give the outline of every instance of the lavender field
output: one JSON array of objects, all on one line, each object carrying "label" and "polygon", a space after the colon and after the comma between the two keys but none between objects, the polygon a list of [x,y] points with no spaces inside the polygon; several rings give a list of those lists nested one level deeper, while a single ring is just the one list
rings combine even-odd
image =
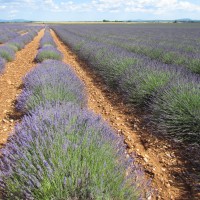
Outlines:
[{"label": "lavender field", "polygon": [[[148,130],[150,134],[144,139],[161,138],[173,144],[183,145],[187,152],[186,156],[196,152],[200,144],[200,40],[198,24],[99,24],[67,24],[69,25],[33,26],[0,25],[7,36],[3,38],[0,47],[0,72],[4,69],[7,62],[11,62],[16,59],[14,55],[32,41],[39,31],[41,35],[36,45],[32,60],[33,68],[22,77],[22,83],[18,87],[20,91],[12,105],[19,118],[6,144],[1,147],[0,166],[0,199],[21,200],[80,199],[121,200],[128,199],[132,200],[153,199],[172,199],[185,197],[192,198],[199,192],[199,176],[195,170],[199,170],[199,160],[192,160],[192,174],[185,166],[192,159],[186,158],[184,164],[179,164],[178,156],[171,157],[174,152],[174,148],[162,152],[164,148],[158,146],[145,149],[141,139],[135,136],[131,138],[133,134],[138,135],[142,134],[143,129]],[[129,106],[128,114],[120,110],[120,115],[115,115],[116,123],[124,129],[116,129],[115,124],[110,123],[113,117],[109,112],[107,118],[91,108],[89,101],[95,104],[103,110],[107,107],[98,98],[104,93],[98,88],[92,87],[89,89],[88,82],[95,85],[88,74],[84,74],[85,80],[79,73],[84,67],[100,79],[98,80],[103,87],[113,95],[123,99],[123,107]],[[128,122],[130,118],[125,118],[119,123],[122,112],[126,116],[133,113],[140,117],[142,130],[133,128]],[[183,193],[175,194],[176,190],[181,184]],[[91,88],[97,96],[95,100],[91,98]],[[104,103],[112,107],[109,101],[105,100],[107,96],[103,96]],[[171,171],[172,163],[176,167],[175,171]],[[70,51],[66,53],[69,46],[75,54]],[[160,140],[158,144],[168,144]],[[172,187],[165,190],[166,184]],[[171,198],[171,190],[175,196]],[[81,68],[75,68],[79,63]],[[6,79],[8,84],[12,81]],[[176,173],[177,178],[172,177]],[[177,159],[175,164],[173,159]]]},{"label": "lavender field", "polygon": [[91,68],[101,76],[106,84],[112,89],[122,94],[125,100],[138,110],[145,111],[145,119],[147,126],[154,127],[154,133],[161,133],[167,137],[189,143],[195,143],[200,144],[200,74],[200,40],[199,33],[200,29],[199,24],[159,24],[111,25],[107,24],[91,25],[56,25],[52,26],[53,29],[65,44],[69,45],[74,52],[78,54],[80,58],[88,63]]},{"label": "lavender field", "polygon": [[[6,145],[1,149],[0,166],[0,194],[3,199],[43,200],[58,199],[130,199],[130,200],[150,197],[153,193],[150,182],[144,178],[144,172],[134,163],[134,159],[126,155],[126,146],[124,143],[124,138],[120,136],[99,116],[95,114],[87,108],[87,97],[83,83],[76,75],[71,67],[61,61],[62,55],[58,49],[51,36],[48,28],[46,28],[44,35],[40,42],[38,53],[34,59],[39,63],[23,79],[23,89],[21,94],[17,97],[16,109],[24,115],[20,123],[15,126],[14,134],[9,139]],[[56,55],[60,56],[58,60]]]}]

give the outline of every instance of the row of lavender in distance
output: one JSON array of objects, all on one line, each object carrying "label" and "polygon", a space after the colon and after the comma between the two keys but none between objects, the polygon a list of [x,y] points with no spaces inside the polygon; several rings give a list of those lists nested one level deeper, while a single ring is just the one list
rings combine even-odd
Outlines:
[{"label": "row of lavender in distance", "polygon": [[46,46],[52,46],[56,48],[56,45],[54,40],[51,35],[49,27],[45,27],[45,31],[44,35],[41,40],[40,43],[40,48],[42,48]]},{"label": "row of lavender in distance", "polygon": [[[122,138],[116,135],[100,117],[89,111],[85,107],[86,98],[82,82],[75,75],[73,71],[70,67],[59,61],[53,60],[48,60],[41,63],[24,78],[24,90],[18,100],[18,109],[27,113],[22,120],[22,122],[16,126],[15,133],[9,140],[7,145],[1,150],[0,167],[2,169],[0,177],[0,186],[2,195],[6,199],[20,199],[24,200],[39,199],[117,199],[121,200],[126,199],[141,199],[140,190],[145,188],[146,193],[144,198],[148,198],[151,194],[149,183],[144,180],[140,170],[133,165],[133,160],[125,155],[125,147]],[[31,102],[38,102],[33,107],[27,106]]]},{"label": "row of lavender in distance", "polygon": [[4,44],[10,47],[15,51],[22,50],[20,49],[24,48],[25,45],[33,40],[33,39],[41,29],[41,27],[34,27],[34,29],[23,35],[17,37],[10,40],[6,43]]},{"label": "row of lavender in distance", "polygon": [[[59,25],[57,26],[53,26],[53,28],[64,43],[68,45],[78,54],[80,58],[88,62],[89,66],[94,70],[98,72],[104,80],[112,89],[117,90],[124,94],[127,101],[138,108],[147,110],[150,114],[148,121],[155,126],[155,130],[168,136],[172,139],[186,141],[190,143],[196,143],[200,144],[200,127],[198,126],[200,119],[200,113],[199,76],[192,73],[184,67],[163,64],[163,63],[149,59],[147,57],[129,52],[117,46],[95,41],[89,37],[85,37],[79,36],[81,26],[83,32],[90,32],[90,35],[97,34],[109,35],[109,29],[108,25],[106,30],[104,26],[98,25],[102,28],[100,32],[96,33],[94,28],[100,29],[95,24],[92,28],[88,28],[88,25]],[[112,25],[118,34],[121,38],[126,32],[121,33],[120,31],[122,27],[121,25]],[[74,34],[73,30],[77,30],[76,34]],[[164,100],[166,97],[167,101]]]},{"label": "row of lavender in distance", "polygon": [[3,59],[4,61],[1,61],[1,71],[2,73],[5,66],[5,63],[14,60],[15,56],[15,53],[23,48],[27,43],[31,42],[41,28],[42,27],[34,27],[34,29],[26,34],[18,36],[15,38],[11,39],[4,44],[0,46],[0,56],[1,60]]},{"label": "row of lavender in distance", "polygon": [[15,38],[26,33],[27,33],[35,28],[34,26],[22,24],[16,24],[18,25],[14,24],[4,23],[2,24],[0,24],[0,44],[2,44],[10,40],[11,39]]},{"label": "row of lavender in distance", "polygon": [[87,40],[94,41],[119,47],[129,52],[138,54],[143,55],[151,59],[167,64],[172,64],[185,67],[196,73],[200,73],[200,53],[199,28],[197,24],[177,24],[179,25],[167,24],[163,25],[159,24],[150,25],[146,24],[144,25],[140,24],[134,25],[104,25],[84,25],[84,29],[81,25],[66,25],[68,32],[74,35],[82,38],[82,41]]},{"label": "row of lavender in distance", "polygon": [[50,30],[48,27],[46,27],[44,35],[40,42],[40,48],[37,54],[35,59],[37,62],[41,62],[48,59],[61,60],[62,60],[62,56],[61,52],[57,50],[56,45],[51,35]]}]

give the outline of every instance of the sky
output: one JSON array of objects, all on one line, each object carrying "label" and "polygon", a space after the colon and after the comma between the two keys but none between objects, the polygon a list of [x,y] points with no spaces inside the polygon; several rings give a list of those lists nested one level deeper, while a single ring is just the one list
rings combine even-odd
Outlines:
[{"label": "sky", "polygon": [[105,19],[108,20],[134,20],[138,19],[149,20],[162,20],[166,19],[170,20],[186,18],[195,19],[200,19],[200,0],[81,0],[23,0],[0,0],[0,19],[22,19],[38,21],[101,21]]}]

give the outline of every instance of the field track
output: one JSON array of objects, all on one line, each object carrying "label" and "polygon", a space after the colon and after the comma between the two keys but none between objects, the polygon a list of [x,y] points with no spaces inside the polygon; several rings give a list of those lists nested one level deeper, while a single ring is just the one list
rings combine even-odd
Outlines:
[{"label": "field track", "polygon": [[34,39],[34,40],[25,46],[25,48],[17,52],[16,55],[15,59],[13,62],[9,62],[6,64],[5,71],[1,76],[0,74],[0,143],[1,145],[5,143],[6,142],[9,135],[13,129],[14,128],[14,124],[20,119],[21,114],[16,112],[14,108],[15,107],[15,103],[16,97],[20,94],[22,85],[22,79],[25,75],[35,65],[34,60],[37,50],[39,46],[39,42],[42,37],[44,33],[44,29],[42,29]]},{"label": "field track", "polygon": [[[152,179],[153,186],[157,192],[153,199],[164,200],[181,200],[200,199],[196,195],[194,195],[188,183],[187,176],[187,171],[184,160],[182,160],[177,148],[170,144],[155,137],[140,127],[140,120],[130,112],[129,108],[123,104],[122,98],[117,94],[115,94],[108,89],[97,75],[89,69],[87,65],[76,56],[68,47],[63,44],[52,30],[51,31],[52,35],[58,47],[64,56],[63,61],[73,67],[78,77],[84,82],[88,97],[88,107],[96,113],[100,115],[120,134],[125,135],[125,141],[128,146],[128,151],[131,155],[134,151],[137,163],[144,167],[147,177]],[[42,29],[32,42],[25,46],[25,48],[17,52],[15,60],[6,64],[5,71],[0,77],[0,145],[5,144],[9,135],[12,131],[16,122],[20,120],[22,114],[15,111],[15,102],[17,97],[20,93],[22,88],[22,79],[35,65],[34,59],[37,53],[39,42],[44,33],[44,29]]]},{"label": "field track", "polygon": [[185,174],[186,169],[184,160],[182,161],[176,146],[173,145],[154,137],[146,131],[139,127],[139,119],[137,119],[123,103],[120,99],[119,95],[113,93],[103,84],[100,78],[91,71],[86,64],[82,61],[66,46],[60,40],[55,33],[51,30],[52,35],[60,51],[62,52],[64,56],[63,61],[73,67],[78,77],[84,82],[88,97],[88,107],[96,113],[101,115],[116,131],[125,136],[125,142],[128,144],[128,153],[136,152],[136,162],[144,167],[147,177],[152,178],[153,186],[157,191],[157,195],[152,199],[158,199],[171,200],[175,199],[180,200],[189,199],[198,199],[198,197],[192,192],[187,179],[189,178]]}]

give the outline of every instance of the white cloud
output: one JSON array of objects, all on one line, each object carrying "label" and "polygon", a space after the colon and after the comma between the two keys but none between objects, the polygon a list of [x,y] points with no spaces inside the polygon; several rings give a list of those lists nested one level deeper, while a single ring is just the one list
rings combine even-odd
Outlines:
[{"label": "white cloud", "polygon": [[72,1],[70,1],[66,3],[61,3],[64,4],[68,9],[69,10],[76,10],[76,11],[87,8],[92,10],[96,10],[102,12],[109,12],[118,11],[125,12],[123,11],[130,12],[137,12],[154,13],[171,12],[169,11],[179,10],[187,12],[193,12],[200,11],[200,4],[198,5],[191,3],[187,0],[94,0],[89,3],[85,4],[81,3],[77,4]]},{"label": "white cloud", "polygon": [[198,5],[191,3],[187,1],[171,0],[160,0],[160,1],[156,3],[154,12],[156,13],[154,14],[162,15],[164,13],[180,11],[185,12],[196,12],[200,11],[200,5]]},{"label": "white cloud", "polygon": [[180,2],[179,5],[182,10],[195,11],[200,11],[200,5],[190,4],[192,3],[186,2]]},{"label": "white cloud", "polygon": [[190,0],[91,0],[85,4],[84,1],[78,3],[72,0],[64,1],[60,2],[53,0],[7,0],[0,0],[0,10],[19,10],[24,11],[21,9],[27,9],[34,10],[35,13],[37,10],[42,11],[58,12],[63,13],[69,12],[73,13],[82,12],[87,12],[106,13],[104,14],[111,13],[121,13],[121,15],[126,14],[133,15],[136,13],[146,14],[154,16],[163,16],[166,14],[172,14],[176,12],[182,12],[183,14],[188,13],[196,13],[196,16],[198,16],[198,12],[200,12],[200,3],[196,4],[190,2]]},{"label": "white cloud", "polygon": [[67,1],[69,2],[61,2],[61,3],[60,7],[62,11],[66,12],[67,11],[71,11],[84,12],[88,12],[92,10],[93,8],[92,4],[86,3],[81,3],[77,4],[72,1]]},{"label": "white cloud", "polygon": [[6,8],[6,6],[2,5],[1,7],[0,5],[0,10],[2,10]]},{"label": "white cloud", "polygon": [[16,10],[10,10],[9,13],[14,14],[18,13],[20,11]]},{"label": "white cloud", "polygon": [[200,11],[200,4],[198,5],[188,2],[190,1],[184,0],[97,0],[92,2],[93,6],[98,10],[103,11],[110,11],[114,10],[115,6],[118,10],[129,12],[139,12],[157,14],[161,14],[173,11],[197,12]]}]

